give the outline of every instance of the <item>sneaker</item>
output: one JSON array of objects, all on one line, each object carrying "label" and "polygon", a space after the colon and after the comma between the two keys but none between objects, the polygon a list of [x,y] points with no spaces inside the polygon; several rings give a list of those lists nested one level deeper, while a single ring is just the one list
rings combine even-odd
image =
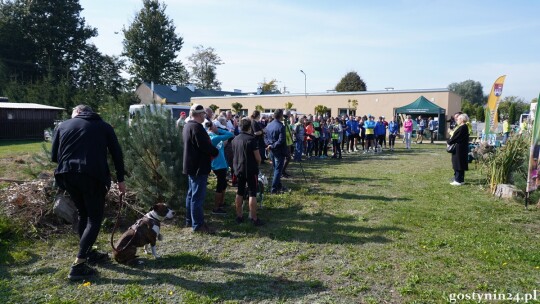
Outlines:
[{"label": "sneaker", "polygon": [[94,249],[92,249],[89,253],[87,257],[87,263],[91,265],[93,265],[104,262],[109,261],[110,258],[109,257],[108,253],[103,253],[98,251]]},{"label": "sneaker", "polygon": [[228,213],[221,207],[217,207],[219,208],[216,208],[212,210],[212,214],[217,215],[225,215]]},{"label": "sneaker", "polygon": [[463,184],[456,181],[454,181],[449,184],[451,185],[456,186],[460,186]]},{"label": "sneaker", "polygon": [[214,229],[212,229],[205,223],[198,229],[193,231],[193,232],[203,234],[214,234],[216,233]]},{"label": "sneaker", "polygon": [[236,217],[235,221],[239,224],[242,223],[243,223],[244,220],[243,217]]},{"label": "sneaker", "polygon": [[90,278],[96,275],[97,275],[97,271],[89,266],[86,262],[84,262],[76,265],[72,265],[70,271],[68,275],[68,279],[73,280],[81,280]]},{"label": "sneaker", "polygon": [[260,226],[264,225],[264,222],[262,221],[258,218],[255,220],[251,219],[251,223],[255,226]]}]

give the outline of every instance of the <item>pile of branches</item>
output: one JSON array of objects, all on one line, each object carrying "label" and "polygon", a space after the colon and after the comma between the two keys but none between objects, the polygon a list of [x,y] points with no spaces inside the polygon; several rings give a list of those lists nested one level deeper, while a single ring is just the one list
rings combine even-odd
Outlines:
[{"label": "pile of branches", "polygon": [[[77,223],[69,223],[54,214],[53,210],[55,198],[59,195],[68,195],[55,186],[54,177],[47,175],[41,175],[39,179],[27,182],[15,182],[10,184],[7,188],[0,191],[0,212],[10,220],[15,225],[22,228],[20,231],[23,236],[27,238],[40,239],[47,239],[53,235],[58,234],[67,233],[74,231]],[[120,202],[120,193],[117,186],[113,184],[106,198],[104,227],[112,226],[117,214]],[[141,217],[139,212],[146,212],[140,208],[136,207],[136,193],[128,192],[124,197],[124,201],[132,208],[124,208],[122,212],[121,222],[131,222],[133,218]]]}]

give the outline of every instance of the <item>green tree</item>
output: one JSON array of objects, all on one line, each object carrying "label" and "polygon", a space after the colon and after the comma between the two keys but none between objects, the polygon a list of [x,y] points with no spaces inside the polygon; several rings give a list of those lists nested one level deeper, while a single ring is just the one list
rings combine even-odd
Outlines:
[{"label": "green tree", "polygon": [[255,108],[255,110],[257,110],[262,113],[263,111],[264,113],[264,107],[261,105],[256,105]]},{"label": "green tree", "polygon": [[476,117],[477,121],[485,122],[485,110],[483,106],[479,105],[478,105],[476,109]]},{"label": "green tree", "polygon": [[205,48],[201,45],[194,47],[196,51],[188,59],[190,63],[191,74],[190,81],[203,89],[221,90],[221,82],[218,81],[216,72],[217,66],[224,64],[221,59],[212,47]]},{"label": "green tree", "polygon": [[124,50],[123,55],[127,57],[129,62],[129,66],[128,70],[133,77],[132,82],[139,83],[145,81],[150,82],[176,84],[185,84],[187,80],[187,72],[185,68],[177,58],[177,54],[181,50],[183,43],[183,38],[178,36],[175,32],[176,28],[172,21],[165,13],[166,5],[158,0],[143,0],[143,7],[136,15],[133,21],[127,29],[123,29],[124,38],[123,43]]},{"label": "green tree", "polygon": [[294,104],[290,102],[286,102],[285,105],[285,110],[289,110],[292,109],[293,105]]},{"label": "green tree", "polygon": [[103,118],[115,127],[115,131],[123,150],[125,163],[128,173],[126,180],[130,189],[137,193],[138,200],[147,208],[158,202],[168,203],[174,210],[183,206],[182,198],[185,194],[187,182],[182,172],[183,151],[182,132],[175,127],[175,122],[166,110],[158,110],[153,112],[148,109],[143,111],[141,118],[135,117],[129,127],[126,121],[126,110],[113,104],[109,107],[103,107]]},{"label": "green tree", "polygon": [[210,110],[211,108],[213,112],[216,113],[219,108],[220,107],[214,104],[212,104],[209,106]]},{"label": "green tree", "polygon": [[[520,114],[528,112],[530,108],[530,104],[525,102],[524,99],[516,96],[507,96],[499,102],[498,108],[498,112],[500,116],[508,116],[511,123],[516,122],[519,118]],[[513,110],[514,114],[511,113],[511,107],[513,106]]]},{"label": "green tree", "polygon": [[328,108],[326,106],[322,105],[317,105],[315,108],[315,114],[319,115],[323,115],[327,113],[328,112]]},{"label": "green tree", "polygon": [[47,94],[40,97],[40,103],[46,103],[56,105],[61,105],[69,100],[74,92],[74,72],[79,66],[84,58],[85,51],[88,47],[87,40],[97,34],[97,30],[86,25],[84,18],[80,17],[81,7],[78,0],[69,0],[61,1],[47,0],[35,1],[16,0],[12,1],[1,1],[0,6],[0,61],[5,70],[3,74],[13,81],[0,83],[0,94],[10,96],[4,92],[14,93],[14,89],[23,88],[24,94],[16,94],[18,100],[27,100],[35,97],[24,95],[29,93],[37,95],[38,91]]},{"label": "green tree", "polygon": [[358,74],[357,72],[353,71],[351,71],[346,74],[335,87],[335,90],[339,92],[348,92],[361,91],[365,91],[368,89],[367,88],[366,84]]},{"label": "green tree", "polygon": [[482,105],[486,102],[486,98],[483,94],[483,89],[481,83],[477,81],[471,80],[467,80],[459,83],[451,83],[448,87],[449,90],[454,92],[459,95],[464,99],[474,104],[478,104]]},{"label": "green tree", "polygon": [[268,82],[264,81],[261,83],[259,85],[262,91],[262,93],[280,93],[277,83],[279,82],[275,79],[272,79],[272,80]]},{"label": "green tree", "polygon": [[237,114],[240,112],[243,107],[244,106],[240,103],[237,102],[233,103],[232,102],[231,106],[233,110],[234,113]]}]

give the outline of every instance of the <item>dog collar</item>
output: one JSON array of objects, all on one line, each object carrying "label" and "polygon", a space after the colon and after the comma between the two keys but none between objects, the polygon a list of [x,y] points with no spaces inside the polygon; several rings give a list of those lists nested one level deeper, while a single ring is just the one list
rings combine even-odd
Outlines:
[{"label": "dog collar", "polygon": [[[159,222],[163,221],[163,220],[165,217],[160,216],[154,213],[156,212],[152,211],[150,212],[149,212],[144,216],[146,216],[151,219],[154,220],[158,221]],[[155,216],[152,215],[155,214]]]}]

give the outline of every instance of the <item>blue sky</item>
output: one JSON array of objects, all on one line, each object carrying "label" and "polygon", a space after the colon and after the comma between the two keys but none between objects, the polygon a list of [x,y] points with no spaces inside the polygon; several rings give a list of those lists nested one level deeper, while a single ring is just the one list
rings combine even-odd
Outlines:
[{"label": "blue sky", "polygon": [[[420,89],[445,88],[451,83],[470,79],[481,82],[487,95],[497,77],[507,75],[502,96],[517,96],[529,101],[540,93],[540,1],[461,1],[411,1],[300,1],[170,0],[165,2],[167,6],[166,13],[174,22],[177,34],[184,38],[184,46],[177,56],[185,64],[197,45],[214,48],[225,64],[216,70],[223,90],[255,91],[259,83],[277,78],[279,87],[293,93],[304,93],[304,76],[300,70],[307,74],[307,93],[323,92],[332,89],[347,72],[356,71],[366,82],[369,91],[383,90],[387,87],[398,89]],[[142,0],[81,0],[82,14],[88,25],[98,28],[99,36],[91,39],[102,52],[109,55],[119,55],[122,51],[122,27],[128,27],[142,6]]]}]

